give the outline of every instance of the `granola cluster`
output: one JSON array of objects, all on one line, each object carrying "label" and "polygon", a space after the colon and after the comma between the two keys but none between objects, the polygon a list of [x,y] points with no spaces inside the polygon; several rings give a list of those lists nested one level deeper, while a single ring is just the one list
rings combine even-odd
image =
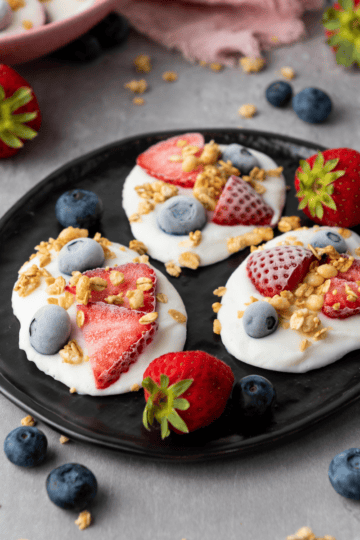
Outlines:
[{"label": "granola cluster", "polygon": [[139,203],[138,208],[136,213],[131,215],[129,218],[130,223],[137,222],[141,222],[141,216],[149,213],[154,210],[155,206],[159,203],[162,203],[178,194],[178,188],[175,186],[159,180],[149,183],[141,185],[135,187],[136,193],[144,200]]},{"label": "granola cluster", "polygon": [[[272,239],[274,235],[273,229],[270,227],[259,227],[250,232],[240,235],[233,237],[228,238],[227,243],[227,248],[230,253],[235,253],[249,246],[251,247],[251,251],[255,251],[254,246],[257,246],[263,242],[266,242]],[[260,245],[257,249],[261,249]]]},{"label": "granola cluster", "polygon": [[293,535],[291,535],[287,536],[286,540],[336,540],[334,537],[330,535],[326,535],[322,537],[318,537],[315,535],[310,527],[304,526],[306,527],[302,527]]},{"label": "granola cluster", "polygon": [[84,355],[82,348],[80,347],[75,339],[73,339],[66,344],[63,349],[60,350],[59,353],[64,363],[75,364],[79,364],[83,362],[89,361],[89,357]]}]

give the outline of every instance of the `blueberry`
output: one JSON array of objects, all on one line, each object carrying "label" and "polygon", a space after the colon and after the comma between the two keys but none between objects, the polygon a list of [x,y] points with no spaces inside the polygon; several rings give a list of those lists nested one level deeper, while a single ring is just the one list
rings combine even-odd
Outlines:
[{"label": "blueberry", "polygon": [[360,500],[360,448],[351,448],[344,451],[335,456],[331,462],[328,471],[329,479],[336,492],[345,497],[357,500]]},{"label": "blueberry", "polygon": [[35,427],[21,426],[11,431],[7,436],[4,442],[4,452],[9,460],[16,465],[24,467],[30,467],[38,465],[44,461],[47,450],[47,439],[43,432]]},{"label": "blueberry", "polygon": [[292,88],[290,84],[286,82],[282,81],[275,81],[268,86],[265,93],[267,101],[272,105],[276,107],[282,107],[288,104],[291,99],[292,95]]},{"label": "blueberry", "polygon": [[226,163],[229,159],[235,168],[236,167],[242,174],[247,175],[255,167],[259,166],[259,162],[251,152],[246,148],[238,144],[233,143],[226,148],[222,154],[222,158]]},{"label": "blueberry", "polygon": [[262,376],[254,375],[250,375],[243,378],[239,381],[235,383],[233,391],[233,402],[238,405],[244,417],[258,417],[268,415],[271,411],[276,399],[276,392],[271,382]]},{"label": "blueberry", "polygon": [[206,223],[207,219],[206,211],[201,203],[194,198],[183,196],[176,196],[167,200],[161,207],[157,215],[157,225],[166,233],[176,235],[185,235],[193,231],[202,229]]},{"label": "blueberry", "polygon": [[103,19],[103,20],[90,30],[90,34],[95,37],[103,48],[109,48],[121,44],[127,39],[129,31],[129,27],[126,19],[120,15],[113,12]]},{"label": "blueberry", "polygon": [[343,237],[336,233],[332,231],[326,230],[320,230],[314,235],[312,240],[311,245],[318,248],[322,248],[328,246],[332,246],[336,249],[338,253],[342,253],[346,252],[347,248],[347,244]]},{"label": "blueberry", "polygon": [[46,480],[46,487],[49,498],[54,504],[62,508],[79,511],[84,509],[95,496],[97,492],[97,482],[93,473],[86,467],[80,464],[74,463],[69,463],[58,467],[51,471]]},{"label": "blueberry", "polygon": [[102,212],[102,203],[98,196],[93,192],[81,189],[77,189],[66,192],[60,196],[55,205],[55,213],[58,220],[63,227],[67,227],[71,226],[76,227],[83,227],[87,228],[94,224],[101,216]]},{"label": "blueberry", "polygon": [[9,26],[10,23],[12,18],[12,12],[9,4],[7,0],[0,0],[0,30],[2,30]]},{"label": "blueberry", "polygon": [[35,350],[41,354],[50,355],[57,353],[68,341],[71,331],[71,321],[69,315],[65,309],[55,304],[50,304],[42,307],[36,312],[29,326],[30,343]]},{"label": "blueberry", "polygon": [[101,267],[104,262],[105,258],[103,250],[100,244],[93,239],[85,238],[78,238],[66,244],[60,251],[58,258],[59,269],[63,274],[71,275],[73,271],[77,271],[84,272],[84,271],[96,268]]},{"label": "blueberry", "polygon": [[59,49],[53,52],[50,56],[56,60],[73,63],[89,62],[94,60],[102,54],[102,47],[96,37],[88,33],[87,33]]},{"label": "blueberry", "polygon": [[275,308],[265,301],[260,301],[250,304],[246,309],[242,319],[245,332],[251,337],[256,338],[263,338],[275,332],[278,324],[278,316]]},{"label": "blueberry", "polygon": [[292,105],[295,112],[300,119],[306,122],[313,123],[320,123],[325,121],[331,112],[332,105],[330,97],[322,90],[315,88],[306,88],[294,96],[292,100]]}]

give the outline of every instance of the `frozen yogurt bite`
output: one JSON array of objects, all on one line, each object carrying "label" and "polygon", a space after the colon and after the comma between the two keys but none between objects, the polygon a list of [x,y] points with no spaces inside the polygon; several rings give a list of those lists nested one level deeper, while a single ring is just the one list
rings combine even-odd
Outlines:
[{"label": "frozen yogurt bite", "polygon": [[0,0],[0,39],[3,35],[23,33],[35,28],[39,27],[45,24],[46,18],[45,4],[40,2],[39,0]]},{"label": "frozen yogurt bite", "polygon": [[40,370],[69,387],[71,392],[98,396],[124,393],[140,388],[145,369],[153,359],[166,353],[183,350],[186,337],[186,313],[184,305],[178,293],[163,274],[148,264],[148,257],[117,243],[110,241],[98,234],[92,239],[88,237],[88,230],[69,227],[61,232],[58,238],[42,242],[36,247],[36,253],[22,267],[12,295],[13,310],[20,323],[19,346]]},{"label": "frozen yogurt bite", "polygon": [[172,262],[180,267],[184,266],[194,269],[226,259],[233,253],[252,244],[258,244],[273,237],[272,229],[280,218],[285,200],[285,180],[280,167],[268,156],[258,151],[235,144],[220,147],[215,141],[205,144],[203,136],[198,133],[188,133],[165,140],[151,147],[139,156],[136,165],[125,180],[123,191],[123,206],[135,238],[144,243],[150,256],[166,264]]},{"label": "frozen yogurt bite", "polygon": [[231,276],[223,289],[221,304],[217,306],[218,316],[215,325],[228,352],[239,360],[257,367],[283,372],[304,372],[324,366],[342,358],[350,351],[360,348],[360,236],[347,229],[314,226],[313,228],[300,228],[277,237],[253,250]]}]

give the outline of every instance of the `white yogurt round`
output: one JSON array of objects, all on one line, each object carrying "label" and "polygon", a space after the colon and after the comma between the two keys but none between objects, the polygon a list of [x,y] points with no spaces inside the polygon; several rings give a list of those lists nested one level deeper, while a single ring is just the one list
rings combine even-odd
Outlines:
[{"label": "white yogurt round", "polygon": [[[168,298],[168,303],[157,302],[156,309],[158,313],[158,329],[154,336],[152,341],[139,356],[136,362],[130,366],[129,371],[122,374],[118,380],[108,388],[101,390],[96,388],[90,362],[86,362],[76,365],[64,363],[60,354],[50,355],[43,355],[39,353],[30,345],[29,332],[29,327],[34,315],[39,308],[47,304],[49,296],[46,292],[46,285],[44,279],[40,286],[27,297],[20,297],[17,292],[13,291],[12,298],[12,305],[14,313],[20,322],[19,345],[20,349],[24,350],[29,360],[34,362],[39,369],[70,388],[76,388],[77,393],[101,396],[125,393],[131,390],[132,385],[136,384],[141,385],[144,371],[152,360],[168,352],[175,352],[183,350],[186,338],[186,324],[177,323],[168,313],[168,309],[174,309],[186,315],[185,307],[180,296],[176,290],[163,274],[152,267],[158,277],[156,293],[164,293]],[[116,258],[106,260],[103,266],[111,266],[124,264],[132,261],[139,254],[125,247],[125,251],[120,251],[120,244],[112,243],[111,250],[116,253]],[[84,351],[84,355],[88,355],[82,332],[76,324],[76,304],[74,303],[68,310],[72,325],[72,332],[69,339],[75,339]],[[56,257],[46,267],[53,277],[63,276],[65,280],[69,282],[69,276],[61,273],[58,268]],[[23,267],[22,271],[34,264],[40,265],[37,257]]]},{"label": "white yogurt round", "polygon": [[[238,236],[252,231],[257,227],[240,225],[232,226],[221,226],[211,221],[213,212],[207,212],[208,220],[205,226],[201,231],[202,235],[201,243],[194,248],[190,242],[188,235],[170,235],[161,230],[157,224],[157,215],[163,203],[159,203],[150,214],[141,215],[141,222],[130,223],[132,233],[136,239],[143,242],[148,248],[147,253],[152,257],[164,263],[173,260],[180,266],[178,259],[181,253],[190,251],[200,256],[200,266],[206,266],[228,258],[232,254],[228,252],[227,244],[228,238]],[[145,183],[150,183],[156,180],[145,172],[140,166],[135,166],[126,179],[123,190],[123,207],[128,218],[137,211],[138,205],[141,200],[134,188]],[[266,191],[262,196],[265,202],[270,205],[274,212],[270,226],[274,227],[280,218],[285,201],[285,180],[282,175],[279,177],[269,176],[264,183]],[[278,166],[270,157],[253,149],[249,149],[259,161],[260,167],[266,170],[274,169]],[[192,189],[178,187],[178,194],[193,198]]]},{"label": "white yogurt round", "polygon": [[26,0],[23,5],[15,10],[10,9],[10,13],[8,23],[2,27],[0,23],[0,39],[3,35],[23,33],[27,32],[34,28],[36,28],[45,24],[46,20],[45,4],[40,2],[39,0]]},{"label": "white yogurt round", "polygon": [[[300,343],[306,336],[294,330],[284,328],[279,326],[273,334],[259,339],[250,338],[244,329],[242,319],[238,317],[238,311],[244,311],[252,296],[260,300],[264,299],[247,276],[246,267],[247,257],[231,276],[226,284],[226,292],[222,299],[218,319],[221,325],[221,339],[228,352],[238,359],[248,364],[267,369],[286,372],[304,372],[324,366],[342,358],[350,351],[360,348],[360,315],[355,315],[346,319],[331,319],[319,311],[318,315],[323,327],[331,327],[324,339],[317,341],[310,340],[312,345],[301,353]],[[308,230],[291,231],[275,238],[266,244],[266,248],[274,246],[288,237],[295,237],[306,246],[311,242],[313,236],[319,229],[312,228]],[[360,237],[352,231],[351,237],[346,239],[348,247],[348,253],[359,259],[355,254],[355,249],[360,246]],[[325,228],[337,232],[337,228]]]}]

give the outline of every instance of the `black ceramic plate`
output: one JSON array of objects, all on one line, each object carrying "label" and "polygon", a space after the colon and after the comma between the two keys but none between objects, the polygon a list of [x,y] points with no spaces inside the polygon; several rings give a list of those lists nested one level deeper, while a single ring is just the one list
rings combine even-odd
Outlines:
[{"label": "black ceramic plate", "polygon": [[[97,150],[64,166],[37,185],[18,202],[0,221],[0,289],[1,293],[0,314],[0,391],[13,402],[59,431],[72,437],[134,454],[155,458],[188,461],[194,461],[239,454],[272,444],[312,425],[357,398],[360,393],[359,351],[352,352],[335,364],[303,374],[285,374],[254,368],[236,360],[224,349],[219,336],[212,333],[213,314],[211,306],[215,299],[211,291],[225,284],[229,276],[248,254],[248,250],[239,253],[222,262],[194,271],[185,269],[178,279],[169,277],[185,302],[188,315],[188,335],[186,346],[188,350],[202,349],[222,359],[230,365],[237,379],[255,373],[267,377],[276,387],[278,399],[272,420],[263,426],[250,429],[238,422],[236,412],[232,410],[231,401],[223,416],[209,427],[185,436],[172,434],[167,440],[161,442],[160,433],[156,429],[149,433],[142,426],[142,415],[144,400],[142,392],[101,398],[70,394],[68,388],[38,370],[18,347],[19,324],[11,309],[11,290],[17,278],[17,271],[39,242],[58,235],[61,229],[56,220],[54,209],[57,198],[66,190],[77,187],[95,191],[103,201],[105,209],[100,231],[103,236],[126,245],[132,238],[131,231],[121,205],[121,193],[124,180],[134,165],[137,155],[154,143],[181,132],[166,132],[130,138]],[[324,148],[310,143],[268,133],[230,129],[201,130],[207,141],[212,139],[223,144],[237,142],[268,154],[283,168],[289,189],[284,215],[293,215],[297,213],[293,187],[294,174],[300,159],[305,158]],[[151,260],[153,266],[163,271],[163,264]]]}]

